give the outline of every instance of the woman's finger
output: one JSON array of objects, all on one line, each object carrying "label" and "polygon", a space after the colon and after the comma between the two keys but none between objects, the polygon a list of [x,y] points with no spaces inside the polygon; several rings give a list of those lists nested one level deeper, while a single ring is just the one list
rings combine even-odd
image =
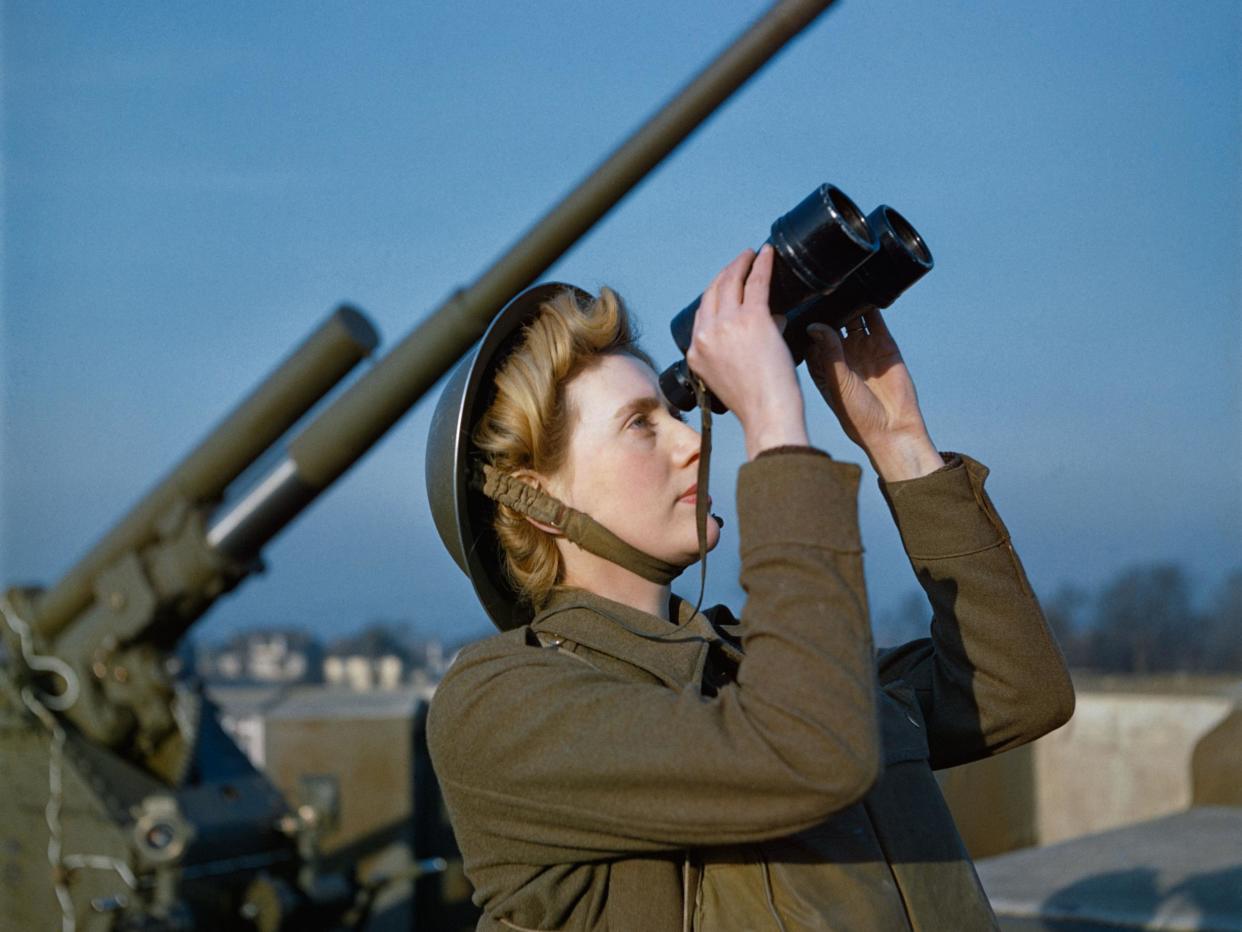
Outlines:
[{"label": "woman's finger", "polygon": [[873,308],[863,314],[862,318],[865,323],[867,331],[871,334],[883,340],[892,340],[891,334],[879,308]]},{"label": "woman's finger", "polygon": [[714,324],[718,316],[720,300],[720,285],[727,271],[727,267],[716,275],[705,289],[700,298],[699,306],[695,313],[691,337],[692,341],[709,326]]},{"label": "woman's finger", "polygon": [[844,349],[841,338],[835,329],[822,323],[813,323],[807,329],[807,333],[811,340],[811,345],[808,350],[808,355],[820,356],[827,360],[840,360],[843,364],[845,358]]},{"label": "woman's finger", "polygon": [[717,311],[717,292],[715,292],[715,285],[720,279],[719,274],[703,289],[703,295],[699,297],[699,305],[697,310],[694,314],[694,322],[691,327],[691,338],[692,342],[704,328],[715,322],[715,311]]},{"label": "woman's finger", "polygon": [[841,338],[832,327],[819,323],[810,325],[807,331],[812,340],[807,352],[808,371],[822,392],[832,395],[830,400],[840,398],[840,388],[850,376],[850,370],[845,358],[845,353]]},{"label": "woman's finger", "polygon": [[844,339],[848,342],[859,341],[868,335],[868,329],[865,323],[864,316],[858,316],[849,321],[845,327],[845,334]]},{"label": "woman's finger", "polygon": [[754,250],[746,249],[735,258],[723,271],[719,277],[717,291],[720,309],[728,311],[742,304],[747,275],[755,259]]},{"label": "woman's finger", "polygon": [[765,244],[760,250],[750,267],[745,280],[742,299],[744,304],[751,306],[759,306],[768,307],[770,285],[773,266],[773,251],[771,245]]}]

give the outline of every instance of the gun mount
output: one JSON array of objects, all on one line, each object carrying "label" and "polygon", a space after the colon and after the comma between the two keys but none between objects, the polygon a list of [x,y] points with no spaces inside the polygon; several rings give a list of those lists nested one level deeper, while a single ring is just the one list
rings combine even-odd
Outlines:
[{"label": "gun mount", "polygon": [[[458,291],[286,444],[282,440],[379,342],[363,314],[342,306],[56,584],[47,590],[11,589],[1,603],[6,651],[0,669],[0,740],[5,748],[10,787],[0,808],[0,824],[16,851],[46,839],[46,859],[23,858],[1,883],[9,900],[3,920],[17,930],[60,927],[66,930],[239,928],[264,930],[330,928],[363,922],[370,896],[353,878],[321,869],[314,840],[332,820],[331,793],[308,783],[306,797],[292,807],[226,736],[210,703],[175,677],[171,652],[193,624],[221,597],[262,567],[262,548],[371,448],[473,344],[505,303],[540,275],[780,48],[831,4],[832,0],[780,0],[470,285]],[[240,478],[274,452],[275,464],[240,491]],[[414,872],[440,869],[441,863],[416,863]]]}]

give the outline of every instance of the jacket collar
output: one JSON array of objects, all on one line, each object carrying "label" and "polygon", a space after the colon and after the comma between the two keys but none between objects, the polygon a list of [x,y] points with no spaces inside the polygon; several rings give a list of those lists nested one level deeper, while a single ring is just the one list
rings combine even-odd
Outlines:
[{"label": "jacket collar", "polygon": [[531,630],[561,637],[634,665],[653,675],[672,688],[680,689],[701,681],[708,647],[722,640],[703,613],[692,614],[694,606],[674,596],[678,617],[678,626],[651,614],[580,589],[563,589],[555,592],[531,624]]}]

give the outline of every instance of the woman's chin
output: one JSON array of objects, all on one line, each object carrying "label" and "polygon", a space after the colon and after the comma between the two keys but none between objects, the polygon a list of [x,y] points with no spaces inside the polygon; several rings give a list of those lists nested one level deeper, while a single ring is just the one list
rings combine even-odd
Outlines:
[{"label": "woman's chin", "polygon": [[[676,561],[682,565],[689,565],[699,561],[699,549],[696,530],[693,537],[683,550],[680,560]],[[714,550],[721,540],[721,530],[712,520],[707,527],[707,549],[709,553]]]}]

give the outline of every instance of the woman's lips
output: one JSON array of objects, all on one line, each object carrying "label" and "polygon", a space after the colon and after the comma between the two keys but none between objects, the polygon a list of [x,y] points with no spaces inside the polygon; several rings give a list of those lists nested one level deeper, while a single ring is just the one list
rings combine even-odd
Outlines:
[{"label": "woman's lips", "polygon": [[[697,484],[692,486],[688,489],[679,497],[678,502],[690,504],[697,504]],[[708,500],[708,507],[711,507],[711,499],[709,495]]]}]

